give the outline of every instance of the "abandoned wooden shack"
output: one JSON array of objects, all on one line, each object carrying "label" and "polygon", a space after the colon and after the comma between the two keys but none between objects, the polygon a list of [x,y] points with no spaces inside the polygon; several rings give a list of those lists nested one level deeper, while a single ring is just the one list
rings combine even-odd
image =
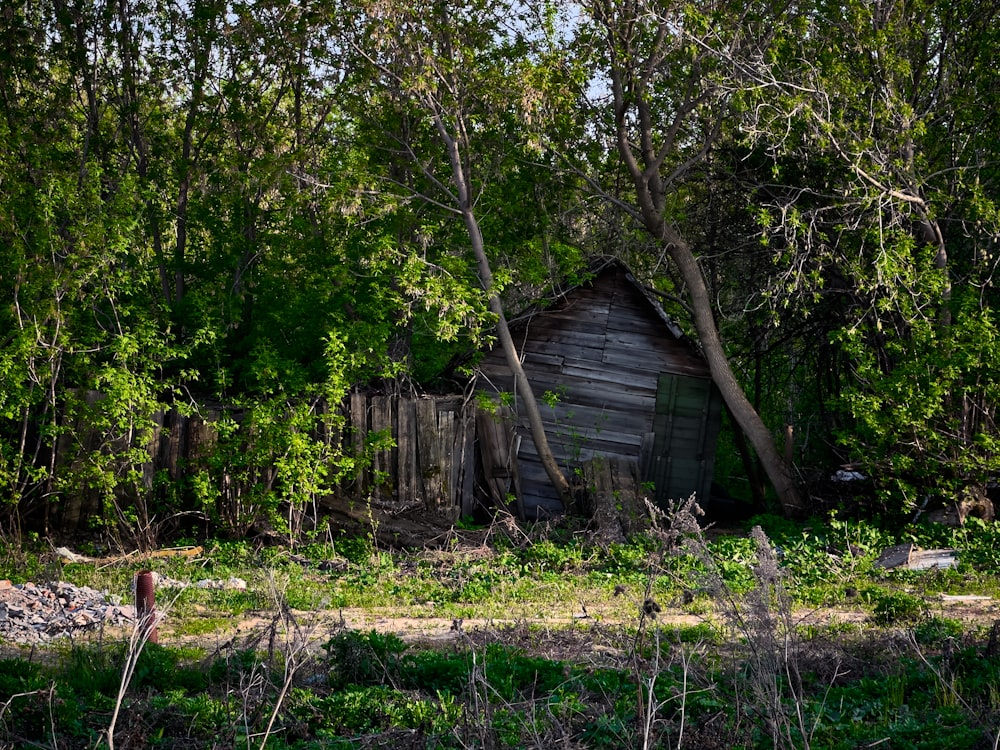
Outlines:
[{"label": "abandoned wooden shack", "polygon": [[[319,512],[385,531],[393,543],[418,543],[425,526],[446,525],[484,505],[504,506],[531,520],[565,512],[538,459],[527,426],[518,419],[520,399],[501,351],[487,352],[480,366],[477,389],[497,406],[481,409],[481,400],[459,395],[405,397],[355,390],[340,404],[311,403],[310,409],[338,415],[325,427],[317,421],[318,458],[333,461],[341,455],[355,458],[355,471],[314,489],[308,498],[283,487],[277,468],[279,457],[240,410],[220,404],[202,405],[193,416],[174,410],[156,412],[120,434],[98,426],[103,395],[93,392],[78,395],[82,406],[65,414],[68,429],[55,446],[53,486],[64,488],[59,503],[45,505],[44,527],[68,536],[91,525],[95,518],[113,521],[109,506],[146,529],[162,492],[179,494],[180,510],[210,510],[223,526],[243,534],[277,499],[291,529],[300,515]],[[592,493],[617,499],[619,486],[652,482],[655,502],[710,495],[721,401],[699,352],[625,268],[612,264],[597,272],[591,281],[567,292],[557,304],[520,320],[512,326],[527,373],[540,403],[549,439],[561,467]],[[197,481],[214,501],[214,509],[182,494]],[[95,462],[107,463],[102,480],[88,485],[84,468]],[[221,418],[228,422],[226,444],[216,451]]]},{"label": "abandoned wooden shack", "polygon": [[[640,482],[652,482],[654,501],[662,507],[671,498],[686,498],[693,493],[706,501],[710,494],[722,400],[696,347],[667,316],[658,302],[620,263],[606,265],[589,282],[569,291],[557,304],[512,324],[512,331],[528,378],[538,399],[551,448],[563,471],[580,473],[588,462],[601,458],[624,465],[636,464]],[[498,421],[493,439],[483,448],[490,435],[479,416],[477,430],[484,467],[494,486],[494,495],[517,495],[519,508],[528,519],[561,513],[564,509],[539,460],[525,419],[518,417],[519,396],[500,347],[487,353],[480,365],[478,390],[511,410],[512,424],[507,440]]]}]

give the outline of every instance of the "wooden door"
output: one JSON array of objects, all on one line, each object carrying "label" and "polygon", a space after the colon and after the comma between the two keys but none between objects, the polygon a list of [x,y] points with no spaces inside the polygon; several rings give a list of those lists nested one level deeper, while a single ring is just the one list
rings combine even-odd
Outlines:
[{"label": "wooden door", "polygon": [[694,493],[704,505],[709,498],[714,466],[715,444],[720,424],[721,398],[711,380],[661,372],[658,382],[653,429],[653,447],[647,463],[645,480],[654,482],[656,503],[664,507],[668,499],[683,499]]}]

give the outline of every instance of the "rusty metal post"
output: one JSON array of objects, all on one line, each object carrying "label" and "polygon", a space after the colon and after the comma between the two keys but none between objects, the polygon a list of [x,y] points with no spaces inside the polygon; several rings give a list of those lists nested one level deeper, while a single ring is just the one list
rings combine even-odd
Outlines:
[{"label": "rusty metal post", "polygon": [[158,643],[158,634],[156,626],[156,620],[154,580],[152,571],[146,570],[137,573],[135,583],[136,609],[136,618],[143,632],[147,634],[147,641],[154,643]]}]

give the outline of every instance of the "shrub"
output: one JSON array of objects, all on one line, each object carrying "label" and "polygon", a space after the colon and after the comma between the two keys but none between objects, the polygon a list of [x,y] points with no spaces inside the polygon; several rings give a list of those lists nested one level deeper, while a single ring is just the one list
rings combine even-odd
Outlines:
[{"label": "shrub", "polygon": [[875,605],[873,612],[873,619],[875,623],[882,626],[905,625],[915,624],[926,616],[926,606],[921,598],[904,592],[889,592],[881,595]]}]

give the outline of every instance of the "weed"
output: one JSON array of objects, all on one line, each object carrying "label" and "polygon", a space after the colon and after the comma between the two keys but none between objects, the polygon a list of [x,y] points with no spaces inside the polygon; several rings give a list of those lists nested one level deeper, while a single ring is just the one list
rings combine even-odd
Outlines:
[{"label": "weed", "polygon": [[383,634],[374,630],[364,633],[348,630],[336,635],[324,644],[323,648],[327,653],[328,665],[330,670],[329,683],[332,687],[343,687],[349,685],[361,685],[382,684],[407,646],[394,634]]},{"label": "weed", "polygon": [[927,616],[927,608],[925,602],[919,597],[900,591],[892,591],[879,594],[873,610],[873,620],[877,625],[888,626],[914,625]]},{"label": "weed", "polygon": [[914,628],[914,637],[921,646],[938,646],[949,639],[956,639],[964,633],[964,626],[959,620],[937,616],[929,616],[918,621]]},{"label": "weed", "polygon": [[[650,532],[605,548],[588,544],[575,528],[518,527],[502,534],[493,527],[454,533],[442,548],[395,554],[365,538],[258,549],[245,541],[213,543],[201,562],[157,560],[152,567],[174,578],[241,576],[251,584],[247,592],[185,589],[171,612],[173,635],[210,635],[248,609],[272,623],[222,642],[215,652],[146,644],[135,657],[128,645],[106,640],[52,651],[55,659],[0,661],[0,732],[42,747],[94,747],[118,707],[118,744],[124,747],[144,710],[151,745],[293,749],[408,746],[451,748],[524,746],[597,748],[730,746],[779,748],[928,747],[994,747],[1000,699],[1000,659],[989,632],[927,610],[931,593],[987,593],[1000,588],[988,567],[997,531],[975,524],[964,530],[907,530],[925,546],[954,546],[962,550],[962,566],[946,571],[882,571],[871,564],[881,548],[899,539],[864,523],[833,518],[802,525],[768,517],[752,536],[705,539],[688,508],[688,517],[661,518]],[[440,618],[468,618],[444,648],[419,647],[390,634],[340,629],[317,655],[306,646],[321,636],[301,614],[329,604]],[[803,603],[846,602],[873,612],[868,622],[803,623],[792,613]],[[68,579],[127,595],[131,574],[124,568],[67,565],[60,571]],[[538,626],[471,625],[469,619],[510,618],[544,617]],[[676,626],[666,619],[680,608],[704,615],[703,623]],[[123,664],[132,669],[123,700]],[[580,615],[574,626],[553,624]]]},{"label": "weed", "polygon": [[352,563],[359,565],[363,565],[369,563],[375,554],[375,547],[370,537],[364,536],[356,536],[354,537],[344,537],[336,540],[334,547],[337,553]]},{"label": "weed", "polygon": [[214,734],[231,726],[234,720],[231,704],[221,698],[205,693],[190,695],[182,690],[168,690],[162,694],[153,696],[150,701],[150,707],[159,714],[159,724],[170,722],[170,717],[175,716],[183,721],[189,730],[209,735]]},{"label": "weed", "polygon": [[724,635],[718,627],[707,621],[699,624],[666,629],[667,642],[706,645],[723,645],[724,641]]},{"label": "weed", "polygon": [[45,687],[46,681],[38,664],[28,662],[18,659],[0,659],[0,696],[8,696],[20,693],[28,693]]},{"label": "weed", "polygon": [[329,695],[319,696],[309,691],[296,690],[290,703],[290,713],[308,722],[310,731],[318,736],[383,732],[393,729],[413,729],[430,734],[447,734],[462,718],[462,707],[452,696],[439,696],[428,698],[383,685],[352,685]]},{"label": "weed", "polygon": [[172,630],[173,635],[177,637],[190,636],[201,636],[212,635],[225,632],[232,625],[232,618],[217,616],[189,616],[174,624]]},{"label": "weed", "polygon": [[[761,720],[757,726],[767,734],[775,747],[810,747],[820,722],[809,708],[809,689],[803,672],[802,645],[793,620],[790,573],[779,565],[779,554],[761,527],[755,525],[748,540],[753,550],[734,545],[725,550],[707,544],[694,515],[697,510],[693,497],[664,513],[652,509],[655,525],[666,546],[698,561],[701,567],[700,588],[712,597],[728,633],[746,645],[741,655],[742,665],[734,671],[737,694],[747,696]],[[737,574],[733,564],[741,555],[747,558]],[[836,680],[840,675],[839,665],[834,665],[829,680]],[[686,679],[681,695],[686,702],[687,686]],[[684,676],[689,672],[685,661]]]},{"label": "weed", "polygon": [[520,558],[525,571],[534,571],[543,572],[554,571],[561,572],[583,568],[585,551],[582,545],[578,542],[571,542],[559,544],[551,540],[545,539],[525,547],[520,553]]}]

